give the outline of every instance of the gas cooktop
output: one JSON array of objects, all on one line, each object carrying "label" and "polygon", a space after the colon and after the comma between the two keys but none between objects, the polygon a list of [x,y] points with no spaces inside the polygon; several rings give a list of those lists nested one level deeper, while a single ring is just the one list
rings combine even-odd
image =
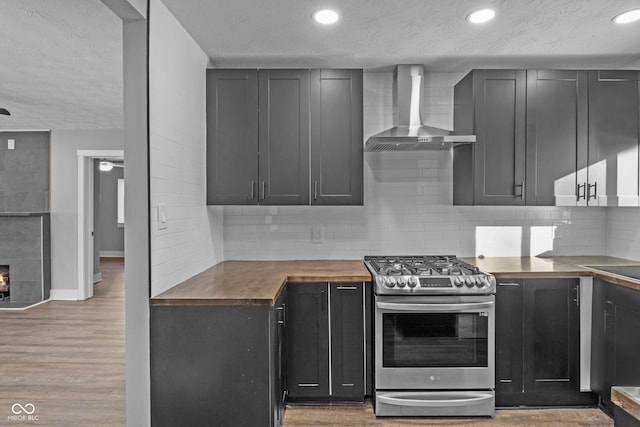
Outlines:
[{"label": "gas cooktop", "polygon": [[453,255],[429,255],[425,256],[365,256],[364,262],[374,278],[376,294],[488,294],[495,293],[495,278],[490,274],[485,272]]}]

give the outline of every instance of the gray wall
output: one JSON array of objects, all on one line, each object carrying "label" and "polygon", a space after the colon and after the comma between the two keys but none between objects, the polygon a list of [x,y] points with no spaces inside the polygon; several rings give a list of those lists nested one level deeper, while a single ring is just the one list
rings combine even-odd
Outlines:
[{"label": "gray wall", "polygon": [[[49,132],[0,132],[0,212],[47,212],[49,208],[49,159],[50,155]],[[15,149],[8,150],[8,139],[15,139]]]},{"label": "gray wall", "polygon": [[124,256],[124,227],[118,227],[117,220],[117,180],[124,177],[124,168],[114,167],[111,171],[105,172],[99,170],[100,159],[94,159],[94,251],[93,268],[94,280],[102,278],[97,276],[100,272],[100,256]]},{"label": "gray wall", "polygon": [[122,150],[124,146],[124,138],[123,131],[119,129],[111,130],[55,130],[51,132],[51,242],[52,264],[52,299],[77,299],[78,291],[78,150]]},{"label": "gray wall", "polygon": [[99,237],[99,250],[102,256],[115,256],[118,254],[124,254],[124,227],[117,227],[117,180],[124,177],[124,168],[114,167],[110,172],[98,172],[99,190],[98,220],[94,227]]}]

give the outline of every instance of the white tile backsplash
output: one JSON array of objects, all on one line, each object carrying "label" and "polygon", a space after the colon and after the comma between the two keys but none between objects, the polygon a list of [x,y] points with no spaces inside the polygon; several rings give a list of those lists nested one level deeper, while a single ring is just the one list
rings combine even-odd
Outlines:
[{"label": "white tile backsplash", "polygon": [[607,208],[607,226],[606,230],[607,254],[611,256],[619,257],[633,260],[640,261],[640,212],[639,208],[622,207],[620,208]]},{"label": "white tile backsplash", "polygon": [[[441,184],[440,177],[447,173],[422,173],[424,167],[452,169],[448,152],[430,151],[407,153],[365,153],[365,207],[316,207],[310,206],[278,207],[277,214],[269,215],[269,207],[225,207],[224,214],[225,259],[279,259],[296,258],[311,259],[360,258],[368,254],[395,253],[399,254],[450,253],[460,256],[486,255],[491,256],[602,254],[606,252],[606,210],[597,208],[522,207],[485,206],[452,206],[451,201],[451,186]],[[311,243],[311,228],[317,225],[324,227],[324,243]],[[562,227],[562,236],[554,240],[552,230],[554,226]],[[266,223],[268,219],[281,226],[275,231]],[[391,174],[381,174],[380,171],[395,171]],[[425,189],[433,193],[426,194]]]}]

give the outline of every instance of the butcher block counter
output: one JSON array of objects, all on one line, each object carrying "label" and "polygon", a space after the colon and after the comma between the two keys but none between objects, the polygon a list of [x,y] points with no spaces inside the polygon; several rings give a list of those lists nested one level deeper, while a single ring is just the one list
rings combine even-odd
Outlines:
[{"label": "butcher block counter", "polygon": [[537,257],[502,257],[468,258],[463,259],[485,271],[492,273],[496,278],[533,278],[556,277],[569,277],[592,276],[633,289],[640,290],[640,280],[635,279],[599,270],[589,266],[612,266],[633,265],[640,266],[640,262],[620,258],[604,256],[560,256],[547,258]]},{"label": "butcher block counter", "polygon": [[[312,282],[325,281],[338,282],[371,281],[371,276],[361,260],[288,260],[286,261],[224,261],[186,280],[152,299],[152,305],[234,305],[273,304],[281,292],[286,282]],[[595,276],[620,285],[640,290],[640,281],[586,267],[592,266],[640,265],[639,262],[619,258],[603,256],[566,256],[545,258],[539,257],[501,257],[467,258],[462,259],[500,278],[531,278]]]},{"label": "butcher block counter", "polygon": [[152,299],[152,305],[240,305],[273,304],[281,292],[286,282],[317,282],[321,281],[342,282],[366,282],[372,279],[362,260],[294,260],[292,261],[224,261],[192,277]]}]

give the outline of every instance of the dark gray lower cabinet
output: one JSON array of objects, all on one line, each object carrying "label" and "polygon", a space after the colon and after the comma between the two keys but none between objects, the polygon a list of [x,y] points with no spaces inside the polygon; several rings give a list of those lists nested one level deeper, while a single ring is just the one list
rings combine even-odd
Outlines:
[{"label": "dark gray lower cabinet", "polygon": [[592,388],[600,394],[602,406],[609,414],[613,414],[613,405],[611,401],[611,386],[637,386],[640,382],[640,292],[635,290],[596,279],[594,283],[593,329],[592,352]]},{"label": "dark gray lower cabinet", "polygon": [[594,393],[580,393],[580,370],[579,338],[580,324],[578,298],[579,279],[552,278],[548,279],[499,279],[496,297],[496,406],[517,406],[522,405],[539,406],[578,405],[595,403],[596,399]]},{"label": "dark gray lower cabinet", "polygon": [[151,402],[152,424],[156,426],[204,425],[211,426],[278,426],[282,424],[284,409],[284,372],[282,365],[284,349],[282,345],[283,326],[284,298],[274,305],[193,306],[151,306],[150,334],[151,346]]},{"label": "dark gray lower cabinet", "polygon": [[365,335],[365,328],[368,329],[365,306],[367,291],[362,282],[328,283],[288,283],[287,328],[287,380],[288,398],[292,401],[363,401],[365,394],[365,369],[368,345]]}]

